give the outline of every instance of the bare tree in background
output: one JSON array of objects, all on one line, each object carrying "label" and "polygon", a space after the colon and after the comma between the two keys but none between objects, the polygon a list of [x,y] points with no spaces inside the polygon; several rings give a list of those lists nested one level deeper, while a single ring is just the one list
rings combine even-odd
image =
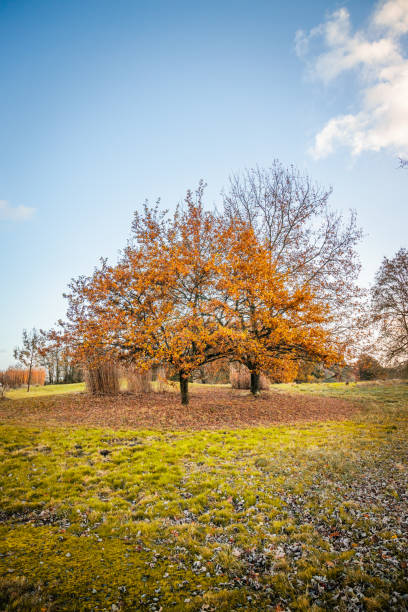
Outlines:
[{"label": "bare tree in background", "polygon": [[287,274],[293,286],[308,284],[318,298],[329,304],[336,315],[335,331],[338,337],[346,340],[352,316],[356,316],[361,292],[356,284],[360,266],[355,248],[362,237],[361,229],[357,226],[355,213],[351,211],[349,216],[345,221],[340,213],[331,210],[328,203],[332,190],[323,188],[312,181],[307,174],[302,173],[293,166],[286,168],[276,159],[270,168],[257,167],[231,176],[229,189],[224,195],[224,206],[227,214],[249,223],[254,229],[257,235],[263,237],[271,253],[271,257],[278,270]]},{"label": "bare tree in background", "polygon": [[380,268],[377,273],[372,291],[372,311],[374,322],[379,323],[380,333],[380,339],[385,349],[386,358],[392,362],[403,362],[408,360],[408,250],[402,247],[392,259],[384,258]]},{"label": "bare tree in background", "polygon": [[54,328],[48,331],[40,329],[38,351],[39,357],[38,362],[46,369],[47,373],[48,384],[63,384],[79,382],[84,379],[82,370],[72,359],[69,354],[69,347],[64,343],[64,339]]},{"label": "bare tree in background", "polygon": [[28,369],[28,373],[27,392],[29,392],[31,383],[33,365],[36,365],[39,358],[40,336],[34,327],[30,332],[23,330],[22,337],[22,346],[14,349],[13,357]]}]

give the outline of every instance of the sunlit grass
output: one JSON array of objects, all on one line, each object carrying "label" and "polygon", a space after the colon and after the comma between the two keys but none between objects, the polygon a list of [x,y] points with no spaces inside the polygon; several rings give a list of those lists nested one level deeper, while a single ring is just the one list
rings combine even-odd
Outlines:
[{"label": "sunlit grass", "polygon": [[[29,610],[262,610],[266,609],[325,610],[338,606],[339,591],[346,595],[338,610],[347,610],[351,597],[357,597],[363,609],[399,609],[402,599],[393,604],[394,591],[406,595],[408,587],[403,575],[407,543],[398,523],[406,491],[408,431],[408,385],[329,385],[318,385],[318,392],[356,398],[367,408],[350,421],[230,430],[187,432],[126,430],[116,431],[91,428],[1,425],[0,430],[0,472],[2,500],[0,609]],[[316,393],[313,385],[279,386],[282,391]],[[318,583],[330,585],[319,590]]]},{"label": "sunlit grass", "polygon": [[361,399],[370,401],[389,402],[394,403],[406,399],[408,391],[408,381],[362,381],[360,382],[352,382],[348,384],[343,382],[323,383],[302,383],[298,384],[294,383],[275,384],[271,385],[270,390],[286,393],[309,394],[324,396],[336,397],[348,399]]},{"label": "sunlit grass", "polygon": [[85,389],[85,383],[81,382],[80,383],[34,386],[30,387],[30,391],[28,393],[26,386],[18,389],[13,389],[6,392],[6,397],[10,399],[22,399],[36,397],[83,392]]}]

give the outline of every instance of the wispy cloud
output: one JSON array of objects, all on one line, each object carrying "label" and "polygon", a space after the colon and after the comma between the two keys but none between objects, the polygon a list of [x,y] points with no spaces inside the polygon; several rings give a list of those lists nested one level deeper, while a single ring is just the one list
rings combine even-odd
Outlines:
[{"label": "wispy cloud", "polygon": [[0,220],[15,221],[25,221],[29,219],[34,215],[35,209],[33,208],[21,205],[13,207],[10,203],[5,200],[0,200]]},{"label": "wispy cloud", "polygon": [[348,10],[344,7],[330,15],[325,22],[308,32],[297,31],[295,41],[297,54],[306,62],[309,75],[326,83],[349,71],[354,71],[357,79],[359,107],[355,114],[343,114],[331,118],[316,136],[311,152],[317,159],[331,154],[338,146],[348,146],[355,156],[364,151],[379,151],[383,149],[400,156],[408,156],[408,57],[401,38],[408,33],[408,0],[386,0],[377,5],[370,18],[366,28],[353,33]]}]

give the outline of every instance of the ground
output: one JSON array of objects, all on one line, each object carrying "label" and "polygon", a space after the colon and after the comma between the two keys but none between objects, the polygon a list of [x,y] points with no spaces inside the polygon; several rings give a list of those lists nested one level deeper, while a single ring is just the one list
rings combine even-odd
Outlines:
[{"label": "ground", "polygon": [[[160,429],[165,430],[195,430],[239,427],[244,428],[262,425],[330,420],[344,420],[356,412],[358,407],[352,402],[336,398],[323,398],[300,394],[294,395],[276,392],[265,394],[255,399],[246,391],[235,391],[225,385],[212,386],[202,385],[192,385],[190,405],[186,408],[180,404],[177,388],[170,392],[134,395],[126,393],[109,397],[92,397],[78,391],[78,385],[59,385],[59,395],[50,394],[47,387],[38,387],[32,397],[26,392],[19,391],[8,393],[14,401],[4,401],[0,407],[2,420],[17,423],[47,425],[82,425],[87,426]],[[61,391],[64,387],[73,393],[63,395]]]},{"label": "ground", "polygon": [[154,394],[147,399],[124,394],[120,401],[110,398],[91,400],[82,394],[9,399],[0,403],[1,479],[0,551],[1,573],[0,610],[149,610],[153,611],[182,610],[408,610],[407,554],[408,550],[408,384],[340,385],[280,385],[256,400],[243,393],[221,388],[194,387],[189,408],[178,408],[176,393]]}]

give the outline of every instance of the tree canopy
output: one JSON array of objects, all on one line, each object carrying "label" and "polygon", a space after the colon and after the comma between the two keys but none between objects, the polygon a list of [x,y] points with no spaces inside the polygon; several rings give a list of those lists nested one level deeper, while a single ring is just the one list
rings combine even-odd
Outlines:
[{"label": "tree canopy", "polygon": [[188,403],[188,380],[192,372],[203,365],[225,357],[245,364],[251,372],[251,391],[258,394],[260,372],[295,370],[299,361],[307,359],[329,363],[340,360],[344,342],[334,324],[341,305],[355,294],[354,278],[357,266],[354,248],[359,236],[353,215],[345,226],[339,216],[329,211],[327,205],[328,192],[323,191],[293,169],[285,170],[276,162],[270,171],[250,170],[241,189],[238,177],[233,179],[231,195],[225,197],[225,211],[207,211],[203,205],[204,183],[200,183],[196,192],[188,192],[183,206],[178,207],[173,215],[145,203],[142,212],[135,213],[132,228],[132,237],[116,265],[109,265],[105,259],[90,277],[81,277],[72,281],[67,294],[69,305],[64,333],[74,355],[89,367],[111,360],[128,362],[141,370],[165,363],[179,376],[182,403]]},{"label": "tree canopy", "polygon": [[401,248],[393,258],[384,258],[375,278],[375,283],[372,289],[372,311],[374,322],[378,323],[380,332],[380,342],[385,348],[386,358],[391,361],[408,361],[408,249]]}]

